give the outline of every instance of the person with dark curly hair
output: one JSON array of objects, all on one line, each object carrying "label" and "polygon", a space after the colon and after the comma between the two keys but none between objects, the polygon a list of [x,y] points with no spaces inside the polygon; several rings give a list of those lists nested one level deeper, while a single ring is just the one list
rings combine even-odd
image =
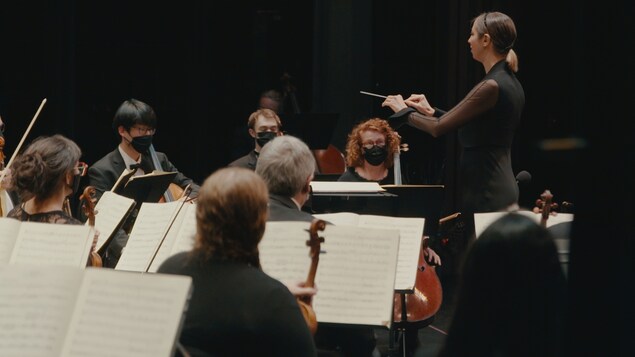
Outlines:
[{"label": "person with dark curly hair", "polygon": [[245,168],[233,167],[219,169],[206,179],[199,192],[196,210],[197,231],[193,250],[177,254],[167,259],[157,272],[192,276],[194,288],[179,341],[188,351],[213,356],[316,356],[316,348],[311,334],[294,296],[287,286],[263,272],[260,265],[258,245],[263,236],[268,214],[268,191],[265,182],[254,171]]},{"label": "person with dark curly hair", "polygon": [[394,183],[394,175],[392,170],[394,162],[394,155],[399,152],[400,148],[401,139],[397,132],[392,129],[387,121],[379,118],[371,118],[356,125],[352,130],[348,137],[346,147],[346,161],[347,169],[338,179],[338,181],[352,181],[356,182],[373,181],[382,184],[390,184]]},{"label": "person with dark curly hair", "polygon": [[12,167],[12,181],[11,186],[19,195],[21,204],[14,207],[6,216],[24,221],[66,224],[82,224],[82,222],[66,213],[64,209],[64,203],[67,197],[75,193],[79,186],[79,180],[86,170],[85,165],[79,163],[82,152],[75,142],[61,135],[56,135],[48,137],[40,137],[34,140],[24,152],[17,157]]}]

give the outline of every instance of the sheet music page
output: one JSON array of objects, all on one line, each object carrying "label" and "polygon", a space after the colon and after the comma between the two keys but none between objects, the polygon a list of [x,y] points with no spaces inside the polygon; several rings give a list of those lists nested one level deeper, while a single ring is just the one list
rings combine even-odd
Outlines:
[{"label": "sheet music page", "polygon": [[188,251],[192,249],[194,245],[194,241],[196,233],[196,204],[185,203],[182,207],[167,235],[163,243],[159,249],[150,267],[149,272],[156,272],[162,263],[168,258],[173,255],[183,251]]},{"label": "sheet music page", "polygon": [[[258,246],[261,265],[264,272],[270,276],[284,283],[294,283],[300,281],[306,281],[311,263],[310,250],[306,243],[310,236],[309,232],[310,222],[293,222],[282,221],[278,222],[267,222],[264,235]],[[320,268],[320,264],[318,264],[318,271]]]},{"label": "sheet music page", "polygon": [[327,181],[312,181],[310,185],[314,193],[329,192],[329,193],[338,192],[370,193],[377,192],[381,192],[386,190],[377,183],[375,182],[349,182]]},{"label": "sheet music page", "polygon": [[[486,213],[478,213],[474,214],[475,230],[477,239],[483,231],[492,223],[496,220],[511,212],[488,212]],[[550,214],[546,224],[547,228],[559,223],[570,222],[574,220],[574,214],[564,213],[558,213],[554,216]],[[521,214],[530,218],[539,224],[541,219],[541,213],[534,213],[533,211],[523,210],[512,212],[514,213]]]},{"label": "sheet music page", "polygon": [[0,271],[0,356],[43,357],[59,356],[76,299],[77,294],[82,277],[83,270],[77,268],[25,265],[2,265]]},{"label": "sheet music page", "polygon": [[414,288],[421,249],[422,238],[424,229],[425,218],[412,218],[374,215],[361,215],[359,221],[358,226],[368,228],[398,229],[400,233],[399,248],[395,288],[397,290],[411,290]]},{"label": "sheet music page", "polygon": [[95,206],[95,229],[100,233],[96,247],[97,251],[101,250],[103,246],[129,211],[134,205],[134,200],[117,194],[111,191],[105,191]]},{"label": "sheet music page", "polygon": [[325,230],[319,234],[326,239],[321,246],[321,254],[316,276],[316,284],[318,291],[314,298],[313,305],[318,322],[382,326],[388,328],[392,319],[395,278],[398,254],[399,230],[371,229],[357,227],[328,225]]},{"label": "sheet music page", "polygon": [[74,225],[58,224],[35,222],[22,222],[20,226],[20,231],[9,263],[34,264],[45,266],[60,265],[84,268],[86,265],[94,235],[92,227],[81,225]]},{"label": "sheet music page", "polygon": [[314,217],[325,221],[335,225],[341,225],[358,226],[360,217],[360,215],[356,213],[348,212],[338,212],[336,213],[314,214]]},{"label": "sheet music page", "polygon": [[153,255],[155,254],[163,237],[173,220],[178,208],[183,203],[178,201],[164,203],[150,203],[144,202],[142,204],[126,245],[115,269],[140,272],[145,272],[148,268]]},{"label": "sheet music page", "polygon": [[12,218],[0,217],[0,232],[2,232],[2,238],[0,238],[0,263],[4,263],[8,264],[17,238],[21,222],[17,220]]},{"label": "sheet music page", "polygon": [[187,276],[160,274],[143,274],[105,269],[87,268],[85,273],[63,348],[63,356],[93,357],[128,356],[143,357],[172,356],[175,344],[180,333],[182,320],[191,291],[191,278]]}]

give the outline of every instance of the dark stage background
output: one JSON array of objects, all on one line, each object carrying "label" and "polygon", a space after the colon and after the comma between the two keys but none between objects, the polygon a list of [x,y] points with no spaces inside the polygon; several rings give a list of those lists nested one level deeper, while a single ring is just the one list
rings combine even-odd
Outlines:
[{"label": "dark stage background", "polygon": [[[433,105],[448,108],[457,103],[484,74],[481,65],[472,60],[467,43],[470,19],[483,11],[500,10],[514,18],[519,35],[515,48],[520,60],[519,76],[526,92],[526,106],[514,146],[514,171],[528,170],[534,179],[521,189],[521,205],[529,207],[544,189],[551,189],[556,202],[570,201],[577,205],[579,242],[572,243],[571,279],[574,286],[583,287],[587,276],[577,275],[576,268],[606,260],[596,251],[624,253],[627,242],[615,227],[626,220],[605,212],[609,205],[602,200],[621,197],[610,202],[611,212],[628,213],[632,195],[622,170],[634,162],[630,142],[624,136],[633,120],[633,112],[619,109],[634,98],[631,57],[626,55],[634,40],[625,25],[633,20],[632,6],[580,1],[519,1],[415,0],[211,1],[90,1],[64,0],[11,2],[0,10],[0,113],[7,124],[5,153],[10,157],[43,98],[49,101],[25,143],[40,135],[64,134],[79,144],[89,165],[114,149],[119,140],[111,126],[112,115],[123,100],[133,97],[149,103],[157,112],[159,123],[153,146],[166,153],[180,170],[200,183],[213,171],[233,161],[248,134],[244,128],[248,115],[255,109],[259,92],[269,88],[284,89],[279,77],[289,73],[302,113],[336,114],[340,120],[332,129],[331,142],[342,149],[348,131],[356,121],[373,116],[386,117],[390,113],[380,107],[381,100],[360,95],[359,89],[385,94],[425,93]],[[444,183],[449,191],[444,211],[453,212],[457,143],[454,133],[436,140],[409,127],[399,131],[412,150],[401,155],[409,183]],[[573,315],[581,317],[595,296],[589,295],[574,304]],[[609,353],[587,354],[594,346],[588,331],[575,338],[590,342],[582,355],[615,355]],[[633,264],[622,260],[623,266],[612,265],[607,270],[615,272]],[[601,235],[608,246],[596,247],[595,238]],[[607,279],[602,272],[592,271],[592,278]],[[575,139],[550,145],[549,139]],[[590,322],[581,318],[573,321],[588,326]]]}]

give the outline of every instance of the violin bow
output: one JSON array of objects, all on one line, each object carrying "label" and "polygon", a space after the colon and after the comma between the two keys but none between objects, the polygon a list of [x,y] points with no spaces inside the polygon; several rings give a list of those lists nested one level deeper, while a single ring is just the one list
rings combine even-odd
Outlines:
[{"label": "violin bow", "polygon": [[47,100],[48,99],[44,98],[26,130],[20,141],[18,145],[14,151],[10,159],[5,168],[0,176],[0,181],[1,183],[7,173],[6,169],[10,167],[12,163],[24,142],[34,124],[37,119]]}]

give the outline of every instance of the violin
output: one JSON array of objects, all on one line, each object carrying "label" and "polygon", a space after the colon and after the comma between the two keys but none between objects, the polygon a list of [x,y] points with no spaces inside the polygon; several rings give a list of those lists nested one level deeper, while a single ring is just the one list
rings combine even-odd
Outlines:
[{"label": "violin", "polygon": [[535,202],[536,206],[533,209],[533,213],[541,213],[540,225],[546,229],[546,225],[549,215],[556,215],[555,211],[558,207],[557,203],[552,202],[553,196],[550,190],[545,190]]},{"label": "violin", "polygon": [[[95,228],[95,204],[96,200],[95,196],[96,190],[93,186],[87,186],[80,197],[82,204],[82,208],[83,212],[88,219],[89,226]],[[95,231],[93,241],[91,246],[90,253],[87,266],[98,267],[103,267],[103,262],[101,257],[95,250],[98,241],[99,233],[98,231]]]},{"label": "violin", "polygon": [[419,257],[418,266],[413,294],[394,293],[393,327],[403,329],[413,328],[417,329],[428,325],[431,319],[437,312],[441,306],[442,298],[442,288],[434,266],[430,265],[426,260],[424,251],[428,246],[428,237],[424,237]]},{"label": "violin", "polygon": [[[311,263],[305,286],[308,287],[314,287],[314,282],[319,260],[320,248],[322,242],[324,242],[324,238],[319,236],[317,232],[324,230],[326,225],[325,221],[317,219],[314,219],[311,223],[310,230],[309,228],[310,238],[305,242],[310,248]],[[317,330],[317,321],[315,313],[311,305],[310,298],[306,297],[298,297],[297,299],[299,307],[312,334],[314,335]]]}]

